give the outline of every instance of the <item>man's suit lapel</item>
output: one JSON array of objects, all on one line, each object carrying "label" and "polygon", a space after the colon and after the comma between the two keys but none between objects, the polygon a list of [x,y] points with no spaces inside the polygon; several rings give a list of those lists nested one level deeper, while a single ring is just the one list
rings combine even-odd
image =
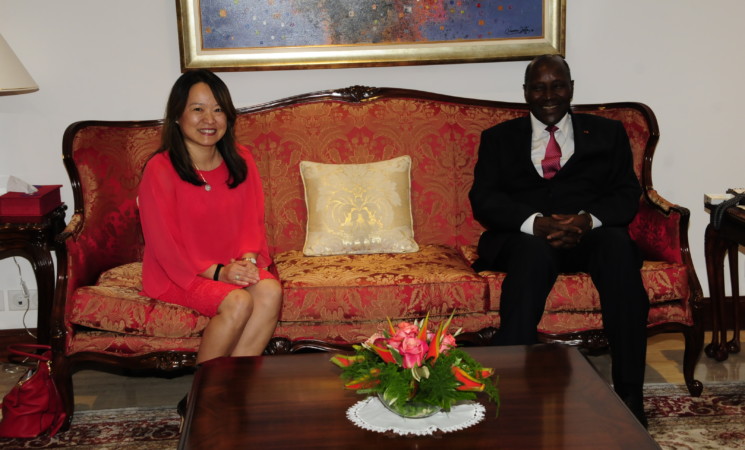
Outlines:
[{"label": "man's suit lapel", "polygon": [[518,128],[519,132],[515,134],[514,148],[519,150],[519,160],[520,164],[526,164],[533,167],[533,163],[531,158],[532,142],[532,131],[530,117],[526,115],[520,122]]},{"label": "man's suit lapel", "polygon": [[582,115],[578,115],[572,114],[572,125],[574,136],[574,154],[562,167],[563,171],[565,167],[570,172],[578,160],[582,159],[587,151],[593,147],[589,144],[592,137],[592,132],[587,127],[586,121],[584,121]]},{"label": "man's suit lapel", "polygon": [[580,155],[587,150],[588,146],[587,144],[589,139],[591,138],[591,130],[588,129],[582,115],[578,115],[572,114],[572,123],[574,135],[575,147],[575,154],[579,153]]}]

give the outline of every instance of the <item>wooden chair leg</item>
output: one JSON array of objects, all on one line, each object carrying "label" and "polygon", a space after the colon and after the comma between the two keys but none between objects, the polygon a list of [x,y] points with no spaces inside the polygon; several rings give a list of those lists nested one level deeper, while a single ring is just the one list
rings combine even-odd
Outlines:
[{"label": "wooden chair leg", "polygon": [[724,322],[725,313],[723,304],[724,302],[724,275],[723,266],[726,253],[727,247],[719,237],[717,230],[711,224],[706,227],[705,242],[705,255],[707,270],[707,276],[709,283],[711,306],[712,334],[712,339],[705,349],[707,356],[713,358],[718,361],[723,361],[727,359],[728,355],[726,344],[726,328]]},{"label": "wooden chair leg", "polygon": [[694,372],[704,344],[704,334],[701,322],[696,321],[694,325],[683,332],[685,345],[684,353],[683,368],[684,380],[691,396],[696,397],[701,395],[703,388],[703,384],[698,380],[694,379]]},{"label": "wooden chair leg", "polygon": [[728,255],[732,293],[731,291],[733,320],[733,336],[731,340],[727,342],[727,352],[735,354],[740,352],[740,337],[739,314],[739,279],[738,266],[739,248],[738,244],[734,243],[728,248]]},{"label": "wooden chair leg", "polygon": [[59,431],[67,431],[70,427],[74,411],[74,395],[72,377],[69,360],[64,356],[55,356],[53,360],[53,371],[52,375],[56,388],[60,394],[64,410],[67,416],[65,421]]}]

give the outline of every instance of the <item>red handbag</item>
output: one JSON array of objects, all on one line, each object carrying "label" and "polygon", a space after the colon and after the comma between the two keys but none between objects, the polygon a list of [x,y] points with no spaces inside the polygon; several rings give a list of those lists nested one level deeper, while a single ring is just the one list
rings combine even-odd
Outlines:
[{"label": "red handbag", "polygon": [[[22,376],[18,382],[5,396],[2,403],[2,421],[0,421],[0,437],[25,438],[32,438],[48,431],[50,436],[55,435],[64,422],[66,417],[60,395],[51,377],[51,349],[49,345],[26,344],[8,345],[8,353],[36,360],[36,367],[31,368]],[[33,353],[37,350],[43,350],[42,354]]]}]

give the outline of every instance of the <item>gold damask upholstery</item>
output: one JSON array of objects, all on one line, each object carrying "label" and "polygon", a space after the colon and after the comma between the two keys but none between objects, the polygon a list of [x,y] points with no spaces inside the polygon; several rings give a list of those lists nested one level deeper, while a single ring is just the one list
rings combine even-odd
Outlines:
[{"label": "gold damask upholstery", "polygon": [[299,167],[300,160],[332,164],[360,164],[387,160],[406,155],[411,156],[411,197],[415,239],[418,244],[443,244],[452,247],[475,243],[483,230],[473,218],[468,197],[481,131],[496,123],[525,114],[525,109],[520,105],[502,104],[490,106],[452,101],[435,101],[402,93],[403,97],[380,95],[357,103],[331,97],[323,101],[304,101],[299,103],[289,99],[238,118],[237,140],[252,149],[261,174],[266,196],[266,218],[270,249],[273,254],[302,249],[305,238],[307,215],[304,203],[304,192]]},{"label": "gold damask upholstery", "polygon": [[[477,345],[487,343],[499,325],[499,300],[504,273],[472,271],[470,264],[476,259],[475,246],[483,229],[473,218],[468,198],[481,131],[497,123],[527,114],[526,105],[443,96],[419,91],[354,87],[347,89],[306,94],[240,110],[236,126],[236,141],[252,150],[264,186],[267,236],[274,264],[271,268],[280,278],[284,299],[280,320],[267,352],[291,352],[307,349],[338,349],[363,340],[382,327],[386,320],[413,319],[428,314],[437,322],[454,313],[454,324],[466,332],[460,338]],[[49,331],[54,352],[55,376],[70,419],[73,411],[72,373],[85,362],[134,369],[176,370],[193,365],[206,319],[194,311],[140,296],[143,243],[136,200],[138,183],[146,160],[158,146],[161,121],[129,122],[88,121],[71,124],[63,138],[63,156],[73,189],[76,210],[60,239],[64,246],[57,252],[59,277]],[[677,331],[686,334],[684,373],[691,394],[698,395],[703,387],[693,377],[693,370],[704,341],[699,319],[701,291],[689,254],[687,238],[688,210],[665,200],[653,188],[651,165],[658,136],[656,120],[650,109],[638,103],[575,106],[575,110],[621,120],[629,133],[636,172],[643,188],[639,211],[629,230],[644,255],[643,278],[652,305],[648,320],[648,332]],[[328,164],[369,164],[401,157],[410,157],[410,197],[414,236],[420,250],[409,253],[348,254],[309,257],[303,254],[308,217],[300,161]],[[596,291],[587,274],[562,274],[551,293],[540,326],[540,338],[546,342],[564,342],[596,348],[606,346]]]},{"label": "gold damask upholstery", "polygon": [[298,251],[287,251],[276,256],[276,263],[280,278],[283,282],[284,305],[281,318],[282,322],[311,322],[376,321],[381,324],[388,316],[392,320],[421,318],[429,312],[432,320],[437,321],[445,319],[455,310],[456,314],[483,313],[486,309],[485,301],[487,286],[454,249],[445,246],[424,245],[419,252],[399,254],[341,255],[308,258]]},{"label": "gold damask upholstery", "polygon": [[142,263],[136,262],[113,268],[103,273],[95,285],[81,287],[75,291],[71,300],[72,306],[68,315],[69,322],[74,325],[126,334],[156,337],[186,338],[200,336],[210,319],[189,308],[141,296]]}]

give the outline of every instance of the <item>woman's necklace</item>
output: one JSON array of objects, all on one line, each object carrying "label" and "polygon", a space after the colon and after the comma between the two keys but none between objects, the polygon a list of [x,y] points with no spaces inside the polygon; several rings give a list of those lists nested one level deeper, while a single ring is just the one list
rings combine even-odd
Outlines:
[{"label": "woman's necklace", "polygon": [[193,163],[194,166],[197,172],[197,173],[205,184],[204,185],[204,190],[208,192],[212,190],[211,185],[207,182],[196,163]]}]

